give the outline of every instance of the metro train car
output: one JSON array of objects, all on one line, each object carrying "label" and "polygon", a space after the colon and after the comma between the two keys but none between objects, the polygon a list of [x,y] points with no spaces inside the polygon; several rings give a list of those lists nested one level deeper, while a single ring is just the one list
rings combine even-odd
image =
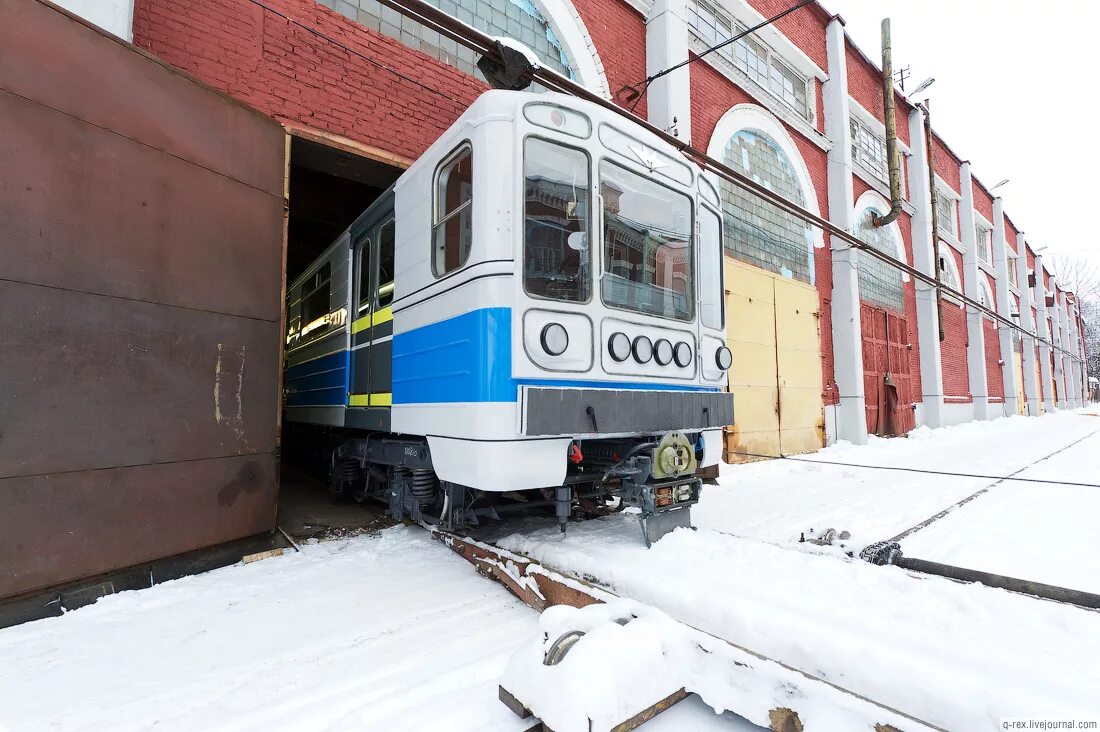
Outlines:
[{"label": "metro train car", "polygon": [[552,511],[564,532],[568,520],[635,507],[647,545],[689,519],[702,487],[696,469],[718,463],[723,425],[733,424],[733,396],[725,388],[732,355],[725,344],[720,199],[710,180],[669,144],[610,111],[563,94],[488,90],[287,289],[284,421],[328,431],[332,489],[355,497],[384,499],[392,515],[453,529],[470,528],[514,510]]}]

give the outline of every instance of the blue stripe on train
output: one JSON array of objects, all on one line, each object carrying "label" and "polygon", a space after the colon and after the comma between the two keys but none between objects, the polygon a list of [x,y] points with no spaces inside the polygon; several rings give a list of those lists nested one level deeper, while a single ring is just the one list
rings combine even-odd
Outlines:
[{"label": "blue stripe on train", "polygon": [[511,375],[511,308],[496,307],[477,310],[393,336],[393,404],[476,402],[515,402],[520,385],[675,391],[719,391],[715,388],[695,385],[673,385],[636,382],[612,382],[583,380],[513,379]]},{"label": "blue stripe on train", "polygon": [[347,391],[344,387],[288,394],[286,398],[286,406],[346,406]]},{"label": "blue stripe on train", "polygon": [[336,352],[286,368],[285,380],[290,380],[301,376],[314,374],[320,372],[347,368],[348,352],[345,348]]},{"label": "blue stripe on train", "polygon": [[286,406],[345,406],[347,401],[350,352],[345,349],[328,355],[289,367],[284,375],[284,387],[288,393],[286,399]]}]

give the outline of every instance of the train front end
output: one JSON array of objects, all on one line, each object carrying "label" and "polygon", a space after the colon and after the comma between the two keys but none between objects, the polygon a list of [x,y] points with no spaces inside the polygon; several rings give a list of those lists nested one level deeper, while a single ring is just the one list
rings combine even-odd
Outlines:
[{"label": "train front end", "polygon": [[701,171],[659,138],[600,107],[548,94],[525,101],[516,117],[516,155],[523,183],[516,202],[518,276],[512,371],[517,382],[518,430],[524,440],[554,440],[564,451],[564,477],[553,498],[562,529],[570,512],[609,505],[638,507],[647,544],[678,526],[690,525],[689,509],[699,498],[698,468],[716,464],[721,452],[722,426],[733,423],[733,396],[724,389],[732,357],[725,343],[722,274],[721,218],[717,192]]}]

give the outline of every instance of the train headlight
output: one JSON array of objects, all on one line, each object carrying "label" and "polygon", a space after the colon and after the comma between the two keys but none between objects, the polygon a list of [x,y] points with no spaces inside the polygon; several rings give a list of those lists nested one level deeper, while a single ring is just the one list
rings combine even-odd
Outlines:
[{"label": "train headlight", "polygon": [[654,358],[659,365],[664,366],[668,365],[672,360],[674,356],[674,350],[672,345],[667,339],[659,339],[654,346]]},{"label": "train headlight", "polygon": [[550,323],[543,327],[540,337],[541,346],[546,353],[552,356],[560,356],[567,349],[569,342],[568,334],[564,326],[558,323]]},{"label": "train headlight", "polygon": [[729,348],[725,346],[720,346],[715,353],[715,362],[718,368],[723,371],[727,371],[732,366],[732,353]]},{"label": "train headlight", "polygon": [[654,347],[652,341],[647,337],[642,335],[637,337],[633,340],[632,347],[632,352],[636,361],[641,364],[646,364],[652,359]]},{"label": "train headlight", "polygon": [[617,362],[622,362],[629,358],[631,354],[631,342],[628,336],[621,332],[615,332],[610,337],[608,341],[608,350],[612,358]]},{"label": "train headlight", "polygon": [[676,344],[674,351],[674,359],[677,365],[682,368],[685,368],[690,365],[692,358],[692,351],[691,347],[688,343],[681,341]]}]

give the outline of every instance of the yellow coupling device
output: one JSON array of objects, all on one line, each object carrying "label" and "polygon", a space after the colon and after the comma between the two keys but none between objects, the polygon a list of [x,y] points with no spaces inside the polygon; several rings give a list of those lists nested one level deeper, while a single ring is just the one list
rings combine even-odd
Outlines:
[{"label": "yellow coupling device", "polygon": [[658,479],[676,477],[694,473],[698,467],[693,446],[684,434],[679,432],[672,432],[663,436],[653,451],[652,466],[652,476]]}]

